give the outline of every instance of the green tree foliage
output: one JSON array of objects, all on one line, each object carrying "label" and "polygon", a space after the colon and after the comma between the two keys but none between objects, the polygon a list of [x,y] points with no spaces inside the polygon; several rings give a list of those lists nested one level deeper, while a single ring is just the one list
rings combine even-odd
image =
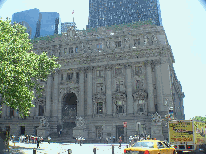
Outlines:
[{"label": "green tree foliage", "polygon": [[193,120],[201,121],[206,123],[206,117],[196,116],[192,118],[194,119]]},{"label": "green tree foliage", "polygon": [[36,89],[37,95],[40,96],[43,91],[43,87],[39,84],[38,80],[40,79],[45,81],[48,75],[53,72],[61,66],[56,61],[57,57],[48,57],[44,51],[40,56],[36,54],[32,51],[33,45],[30,39],[28,39],[28,35],[25,27],[19,24],[15,23],[12,25],[10,20],[7,18],[6,22],[0,19],[0,79],[0,94],[2,98],[2,103],[16,110],[18,110],[21,117],[29,115],[29,111],[31,107],[36,107],[32,104],[32,100],[36,97],[34,97],[34,89]]}]

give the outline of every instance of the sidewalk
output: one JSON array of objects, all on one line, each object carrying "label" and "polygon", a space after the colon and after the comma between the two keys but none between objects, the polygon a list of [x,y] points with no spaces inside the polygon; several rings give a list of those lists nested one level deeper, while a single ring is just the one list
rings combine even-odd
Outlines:
[{"label": "sidewalk", "polygon": [[[40,148],[37,149],[37,144],[28,143],[30,144],[24,143],[20,143],[16,142],[15,144],[15,148],[19,149],[20,151],[25,153],[26,154],[33,154],[33,149],[36,149],[36,153],[39,154],[48,154],[68,154],[68,149],[72,149],[72,154],[80,154],[83,150],[85,153],[85,151],[89,152],[86,154],[93,154],[93,148],[96,147],[97,153],[98,154],[103,154],[108,153],[108,154],[112,153],[112,145],[114,144],[82,144],[82,146],[78,145],[80,144],[68,143],[52,143],[44,142],[40,143]],[[121,148],[117,147],[120,145],[116,143],[115,145],[114,143],[115,154],[123,154],[123,151],[127,144],[122,144],[122,146]],[[10,142],[10,145],[13,149],[14,147],[14,143]]]}]

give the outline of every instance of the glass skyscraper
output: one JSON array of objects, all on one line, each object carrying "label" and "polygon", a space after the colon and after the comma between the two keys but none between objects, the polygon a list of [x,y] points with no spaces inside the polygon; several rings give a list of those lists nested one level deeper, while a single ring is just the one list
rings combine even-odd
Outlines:
[{"label": "glass skyscraper", "polygon": [[29,33],[30,37],[30,39],[32,39],[36,37],[40,37],[49,35],[60,34],[61,32],[61,25],[59,13],[55,12],[40,12],[39,9],[35,9],[37,8],[15,13],[12,16],[12,24],[15,22],[19,23],[27,27],[27,33]]},{"label": "glass skyscraper", "polygon": [[160,26],[162,26],[161,15],[160,9],[159,0],[100,0],[89,0],[89,19],[88,28],[92,28],[104,26],[108,26],[121,24],[125,24],[140,21],[146,21],[150,20],[153,24]]}]

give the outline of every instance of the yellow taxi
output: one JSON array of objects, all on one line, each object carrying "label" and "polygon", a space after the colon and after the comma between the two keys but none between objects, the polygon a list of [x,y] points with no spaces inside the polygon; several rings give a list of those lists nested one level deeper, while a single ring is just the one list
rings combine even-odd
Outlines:
[{"label": "yellow taxi", "polygon": [[176,152],[175,148],[170,146],[170,145],[163,141],[157,140],[145,140],[141,141],[138,141],[131,146],[132,147],[126,148],[124,150],[124,154],[175,154]]}]

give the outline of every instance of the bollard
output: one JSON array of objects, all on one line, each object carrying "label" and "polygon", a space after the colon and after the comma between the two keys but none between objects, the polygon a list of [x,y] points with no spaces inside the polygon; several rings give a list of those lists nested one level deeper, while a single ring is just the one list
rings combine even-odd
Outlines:
[{"label": "bollard", "polygon": [[93,148],[93,153],[96,154],[96,147]]},{"label": "bollard", "polygon": [[112,145],[112,154],[114,154],[114,145]]},{"label": "bollard", "polygon": [[72,150],[70,149],[68,149],[68,154],[72,154]]},{"label": "bollard", "polygon": [[36,149],[33,149],[33,154],[36,154]]}]

